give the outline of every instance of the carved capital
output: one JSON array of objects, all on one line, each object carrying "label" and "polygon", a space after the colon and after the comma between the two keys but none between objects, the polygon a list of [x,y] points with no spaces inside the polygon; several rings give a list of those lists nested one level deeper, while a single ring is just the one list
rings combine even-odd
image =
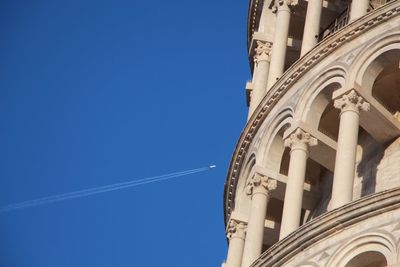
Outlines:
[{"label": "carved capital", "polygon": [[254,62],[267,61],[271,60],[270,59],[272,47],[272,43],[267,41],[257,41],[257,46],[255,49],[255,51]]},{"label": "carved capital", "polygon": [[307,150],[309,146],[314,146],[318,143],[317,139],[312,136],[308,133],[304,131],[300,128],[297,128],[296,130],[285,139],[284,144],[286,147],[290,147],[292,150],[296,148],[301,148]]},{"label": "carved capital", "polygon": [[273,6],[272,10],[274,13],[283,8],[289,8],[298,5],[298,0],[275,0],[274,6]]},{"label": "carved capital", "polygon": [[253,195],[255,193],[261,193],[265,194],[269,196],[271,191],[276,189],[277,185],[277,181],[273,179],[267,177],[258,173],[255,173],[253,177],[248,181],[246,189],[246,193],[249,195]]},{"label": "carved capital", "polygon": [[362,110],[365,111],[369,111],[370,107],[370,104],[364,101],[364,100],[355,90],[351,90],[348,94],[344,94],[339,98],[334,101],[334,107],[340,109],[343,113],[343,111],[347,111],[349,110],[358,112]]},{"label": "carved capital", "polygon": [[229,222],[227,229],[227,237],[230,241],[233,238],[238,238],[245,239],[245,235],[247,230],[247,224],[243,222],[237,221],[238,220],[231,219]]}]

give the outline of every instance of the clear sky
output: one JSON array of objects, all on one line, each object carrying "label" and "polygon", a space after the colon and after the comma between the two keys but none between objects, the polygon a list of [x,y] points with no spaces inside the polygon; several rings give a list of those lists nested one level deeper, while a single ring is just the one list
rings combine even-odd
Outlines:
[{"label": "clear sky", "polygon": [[72,191],[216,164],[217,168],[207,172],[118,191],[0,214],[0,267],[88,267],[133,266],[204,267],[219,266],[227,254],[223,220],[223,187],[230,158],[246,119],[245,82],[250,77],[246,51],[246,25],[248,1],[216,0],[193,1],[175,0],[169,1],[107,0],[1,1],[0,8],[0,176],[0,206]]}]

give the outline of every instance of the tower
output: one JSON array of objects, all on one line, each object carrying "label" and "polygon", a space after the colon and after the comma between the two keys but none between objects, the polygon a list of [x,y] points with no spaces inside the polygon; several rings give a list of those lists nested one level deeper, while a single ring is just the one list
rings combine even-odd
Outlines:
[{"label": "tower", "polygon": [[400,266],[400,34],[400,1],[370,0],[250,0],[248,18],[248,50],[253,79],[246,84],[247,100],[249,107],[248,121],[237,143],[227,175],[224,196],[224,217],[229,245],[225,267],[262,267],[283,266],[306,267],[367,267]]}]

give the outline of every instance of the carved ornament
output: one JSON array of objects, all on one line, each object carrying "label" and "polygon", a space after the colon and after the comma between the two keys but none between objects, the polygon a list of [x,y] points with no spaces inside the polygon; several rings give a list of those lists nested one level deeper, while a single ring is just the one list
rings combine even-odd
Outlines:
[{"label": "carved ornament", "polygon": [[297,81],[301,77],[311,69],[323,59],[342,46],[357,37],[380,24],[400,14],[400,2],[396,1],[392,1],[379,9],[372,11],[362,18],[346,26],[323,41],[314,49],[289,68],[273,86],[266,97],[262,101],[249,119],[236,147],[229,169],[224,195],[225,215],[226,221],[233,209],[237,182],[242,165],[249,147],[260,126],[274,106]]},{"label": "carved ornament", "polygon": [[317,145],[317,139],[312,136],[308,133],[299,128],[296,129],[296,130],[285,139],[284,144],[287,147],[291,147],[289,148],[293,149],[298,147],[307,149],[308,146],[313,146]]},{"label": "carved ornament", "polygon": [[364,101],[364,100],[355,90],[351,90],[348,94],[344,94],[339,98],[334,101],[334,107],[341,110],[342,112],[345,111],[349,110],[356,111],[369,111],[370,107],[370,104]]},{"label": "carved ornament", "polygon": [[257,192],[264,193],[268,195],[269,195],[271,191],[276,189],[277,185],[277,181],[266,176],[262,175],[258,173],[255,173],[254,175],[249,181],[246,187],[246,194],[248,195],[252,195]]},{"label": "carved ornament", "polygon": [[238,221],[233,219],[231,219],[227,228],[227,237],[230,241],[233,238],[240,238],[244,240],[247,229],[247,225],[243,222]]},{"label": "carved ornament", "polygon": [[254,62],[267,61],[271,60],[270,59],[272,47],[272,43],[270,42],[257,41],[257,46],[255,49],[255,51]]},{"label": "carved ornament", "polygon": [[288,8],[293,7],[297,5],[298,5],[298,0],[275,0],[274,7],[273,5],[272,12],[276,13],[279,9],[284,8]]}]

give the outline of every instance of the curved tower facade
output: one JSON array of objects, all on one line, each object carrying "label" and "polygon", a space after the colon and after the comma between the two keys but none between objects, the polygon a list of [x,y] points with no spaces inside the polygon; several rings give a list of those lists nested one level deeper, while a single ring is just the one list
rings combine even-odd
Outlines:
[{"label": "curved tower facade", "polygon": [[282,266],[305,267],[367,267],[400,266],[400,1],[368,0],[250,0],[248,18],[248,48],[252,79],[246,86],[249,109],[248,121],[239,139],[229,167],[224,194],[224,215],[229,246],[224,267],[263,267]]}]

